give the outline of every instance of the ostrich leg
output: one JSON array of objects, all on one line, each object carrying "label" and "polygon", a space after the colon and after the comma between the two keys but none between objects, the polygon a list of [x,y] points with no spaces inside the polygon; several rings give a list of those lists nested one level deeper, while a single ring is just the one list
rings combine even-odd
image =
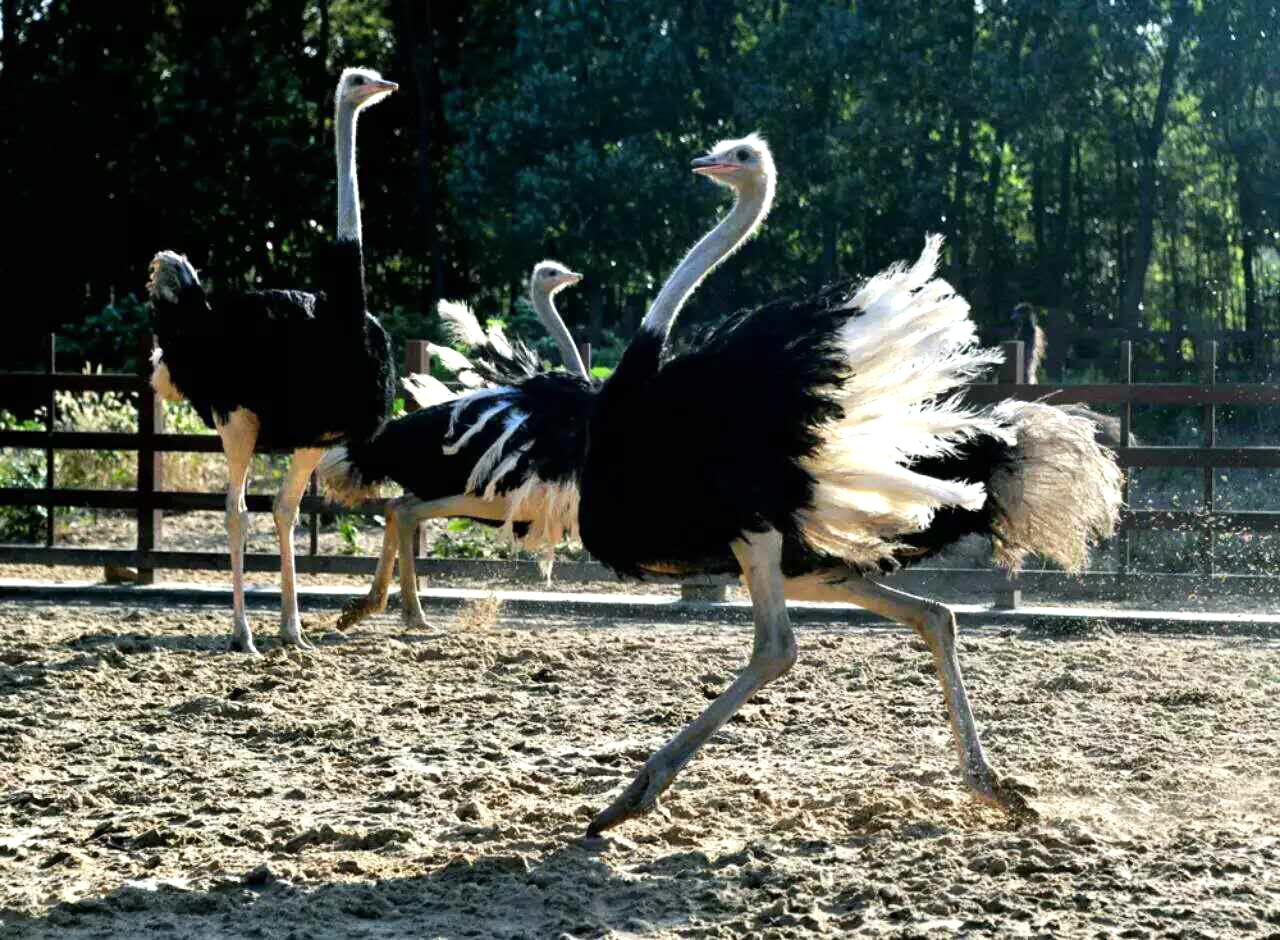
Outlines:
[{"label": "ostrich leg", "polygon": [[233,632],[228,648],[259,656],[245,612],[243,559],[247,533],[247,509],[245,501],[245,490],[258,430],[257,418],[250,412],[240,409],[229,415],[225,422],[218,422],[217,427],[228,463],[229,481],[226,503],[226,514],[233,585]]},{"label": "ostrich leg", "polygon": [[965,783],[977,797],[1015,817],[1034,818],[1038,815],[1021,794],[1002,780],[987,762],[964,684],[957,654],[955,615],[946,605],[890,588],[860,576],[841,571],[834,581],[832,574],[810,576],[786,582],[787,597],[798,600],[843,600],[910,627],[923,639],[930,649],[942,689]]},{"label": "ostrich leg", "polygon": [[338,621],[338,628],[344,629],[385,608],[393,565],[397,557],[401,591],[402,618],[405,626],[425,630],[430,629],[420,603],[413,551],[413,534],[420,523],[431,518],[461,517],[493,521],[505,521],[508,504],[506,498],[487,500],[472,496],[453,496],[427,501],[407,495],[388,502],[387,520],[379,562],[369,594],[346,605]]},{"label": "ostrich leg", "polygon": [[314,649],[302,634],[299,614],[295,581],[294,532],[300,503],[311,474],[324,452],[318,448],[304,448],[295,450],[283,483],[273,505],[273,513],[280,548],[281,562],[282,613],[280,632],[282,645],[295,645],[303,649]]},{"label": "ostrich leg", "polygon": [[752,601],[755,629],[753,651],[748,664],[732,684],[693,721],[669,742],[649,758],[626,790],[592,820],[587,831],[588,835],[596,835],[628,819],[653,810],[659,796],[706,741],[762,687],[787,672],[793,664],[797,654],[794,636],[787,613],[780,565],[782,538],[774,529],[749,535],[732,545],[743,570]]},{"label": "ostrich leg", "polygon": [[384,513],[385,520],[383,540],[378,562],[369,592],[365,597],[353,599],[344,606],[335,625],[337,630],[345,630],[373,614],[381,613],[386,607],[390,581],[395,562],[398,545],[397,529],[398,523],[398,505],[413,497],[401,497],[388,500]]},{"label": "ostrich leg", "polygon": [[486,500],[472,496],[453,496],[424,502],[411,496],[398,500],[395,508],[399,541],[399,571],[401,590],[402,622],[407,627],[419,630],[429,630],[431,626],[426,619],[420,603],[413,549],[413,534],[420,522],[431,518],[458,517],[496,521],[505,520],[508,502],[505,498]]}]

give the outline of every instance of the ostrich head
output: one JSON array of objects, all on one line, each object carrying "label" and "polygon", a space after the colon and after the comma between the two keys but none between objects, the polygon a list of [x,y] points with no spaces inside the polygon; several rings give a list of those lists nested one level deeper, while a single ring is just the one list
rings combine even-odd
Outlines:
[{"label": "ostrich head", "polygon": [[1037,324],[1038,319],[1035,308],[1029,303],[1025,302],[1021,302],[1014,306],[1011,312],[1011,319],[1016,328],[1023,329],[1029,326]]},{"label": "ostrich head", "polygon": [[774,186],[775,170],[771,153],[765,140],[757,134],[753,133],[741,139],[722,141],[713,146],[706,155],[692,160],[692,167],[694,172],[708,177],[720,184],[739,190],[762,184],[769,189]]},{"label": "ostrich head", "polygon": [[553,260],[544,260],[535,265],[531,277],[530,286],[533,291],[552,295],[565,287],[574,285],[582,280],[582,275]]},{"label": "ostrich head", "polygon": [[360,68],[346,68],[341,74],[336,94],[339,106],[345,105],[357,111],[384,98],[398,89],[398,84],[384,79],[375,70]]}]

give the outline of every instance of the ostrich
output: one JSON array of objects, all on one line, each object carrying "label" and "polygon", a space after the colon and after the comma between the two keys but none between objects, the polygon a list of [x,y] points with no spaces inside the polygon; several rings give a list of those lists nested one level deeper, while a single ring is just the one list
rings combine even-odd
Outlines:
[{"label": "ostrich", "polygon": [[359,440],[370,436],[384,420],[392,401],[393,381],[389,336],[366,309],[360,213],[356,176],[355,138],[358,114],[399,87],[369,69],[345,69],[337,85],[335,122],[338,183],[338,234],[322,269],[325,292],[265,290],[209,298],[185,256],[163,250],[152,261],[148,289],[160,345],[153,357],[152,386],[167,400],[189,399],[207,425],[217,429],[230,468],[226,512],[233,582],[233,632],[229,647],[258,655],[244,606],[243,563],[248,518],[244,496],[252,455],[259,451],[293,451],[290,466],[274,504],[274,519],[280,546],[282,594],[281,641],[310,649],[300,625],[294,575],[293,529],[304,488],[325,447],[340,439]]},{"label": "ostrich", "polygon": [[407,492],[389,503],[379,562],[369,594],[346,605],[337,623],[340,630],[385,609],[392,569],[398,550],[403,620],[407,627],[424,629],[428,626],[418,597],[412,540],[417,524],[429,518],[464,517],[502,526],[506,535],[549,554],[566,532],[576,532],[576,469],[581,464],[587,411],[591,403],[590,378],[569,332],[554,305],[555,293],[580,281],[582,276],[551,260],[536,264],[530,279],[530,296],[539,319],[554,339],[570,372],[546,373],[528,349],[492,330],[486,333],[462,304],[441,309],[457,341],[472,348],[470,360],[454,352],[444,360],[449,369],[474,372],[497,384],[448,400],[424,400],[429,406],[388,423],[371,441],[349,443],[328,452],[317,470],[320,482],[335,501],[353,505],[383,480],[393,479]]},{"label": "ostrich", "polygon": [[[513,344],[496,324],[484,331],[466,304],[443,300],[438,303],[437,312],[446,323],[454,343],[467,347],[470,357],[451,348],[428,343],[430,353],[467,388],[511,384],[541,370],[541,363],[533,352],[518,340]],[[554,295],[562,289],[581,280],[581,275],[551,259],[536,264],[529,282],[531,304],[539,320],[551,336],[559,352],[565,369],[590,382],[590,375],[571,334],[554,306]],[[402,385],[421,409],[456,398],[454,393],[430,376],[412,374],[402,379]]]},{"label": "ostrich", "polygon": [[[1025,384],[1038,385],[1038,371],[1044,360],[1047,345],[1046,334],[1040,324],[1036,310],[1030,303],[1020,302],[1012,309],[1012,319],[1015,329],[1015,338],[1023,342],[1025,353],[1024,370],[1020,380]],[[1092,421],[1096,427],[1095,437],[1098,442],[1114,449],[1122,447],[1121,422],[1117,417],[1102,414],[1082,404],[1064,405],[1066,410]],[[1138,447],[1143,446],[1136,436],[1130,433],[1128,446]]]},{"label": "ostrich", "polygon": [[941,240],[932,236],[914,266],[892,268],[859,285],[841,284],[799,301],[781,300],[731,316],[690,352],[662,361],[664,345],[682,304],[705,276],[755,232],[773,200],[775,168],[765,142],[755,136],[719,144],[693,164],[694,171],[734,189],[734,209],[687,254],[660,291],[614,373],[599,389],[588,421],[585,460],[580,473],[579,526],[585,548],[623,576],[742,572],[752,600],[755,637],[750,661],[735,681],[690,724],[649,758],[629,786],[588,825],[591,836],[647,811],[697,751],[756,691],[789,671],[797,655],[785,599],[847,600],[915,629],[932,651],[967,785],[978,797],[1014,815],[1035,815],[1020,792],[994,772],[984,755],[957,660],[955,617],[947,606],[886,587],[869,576],[931,553],[966,531],[989,530],[1003,559],[1014,564],[1028,551],[1042,552],[1078,568],[1090,543],[1112,531],[1120,499],[1119,474],[1109,453],[1093,443],[1091,423],[1040,403],[1012,403],[981,411],[965,408],[954,398],[959,386],[999,359],[998,351],[979,349],[966,303],[935,275]]}]

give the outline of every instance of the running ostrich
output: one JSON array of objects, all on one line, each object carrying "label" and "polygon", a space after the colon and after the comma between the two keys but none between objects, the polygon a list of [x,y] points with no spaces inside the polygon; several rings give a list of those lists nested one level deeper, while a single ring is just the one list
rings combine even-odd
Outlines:
[{"label": "running ostrich", "polygon": [[280,546],[282,594],[281,643],[311,649],[301,630],[295,584],[293,532],[303,491],[325,448],[340,439],[361,440],[373,434],[389,411],[394,392],[389,338],[379,322],[366,311],[360,210],[356,176],[356,124],[360,112],[398,88],[370,69],[344,69],[337,86],[335,123],[338,185],[338,235],[321,269],[324,292],[269,290],[208,297],[188,259],[172,251],[159,252],[152,262],[148,288],[160,346],[155,352],[152,385],[165,400],[189,400],[207,425],[218,431],[230,470],[226,514],[233,582],[233,631],[230,648],[258,655],[244,605],[243,567],[247,524],[245,487],[254,452],[293,451],[290,466],[274,504],[274,519]]},{"label": "running ostrich", "polygon": [[471,348],[472,358],[440,349],[446,367],[456,372],[473,372],[496,385],[449,399],[420,399],[428,407],[388,423],[373,439],[333,448],[320,463],[317,477],[332,499],[352,506],[389,478],[402,486],[406,495],[390,501],[378,565],[369,594],[346,605],[338,620],[340,630],[385,609],[392,570],[398,551],[403,623],[411,629],[429,628],[418,595],[412,540],[417,525],[429,518],[464,517],[501,526],[505,536],[544,553],[544,565],[549,566],[551,552],[566,533],[576,533],[576,472],[582,461],[586,420],[591,401],[590,376],[553,301],[557,292],[580,281],[581,275],[552,260],[537,263],[530,278],[530,297],[538,317],[555,341],[569,372],[545,372],[529,349],[491,329],[486,334],[463,304],[441,306],[456,341]]},{"label": "running ostrich", "polygon": [[717,145],[693,170],[735,190],[734,209],[688,253],[659,293],[615,371],[599,390],[589,418],[578,509],[582,541],[590,552],[623,576],[741,572],[751,596],[756,631],[752,655],[744,671],[703,713],[648,759],[634,780],[587,828],[591,836],[649,810],[699,748],[760,688],[789,671],[798,653],[785,605],[786,598],[850,601],[916,630],[933,653],[967,785],[979,798],[1017,816],[1035,815],[1020,792],[994,772],[984,755],[957,661],[955,615],[944,605],[891,589],[870,577],[927,556],[971,531],[991,534],[1000,560],[1014,567],[1030,551],[1054,557],[1071,571],[1082,566],[1089,544],[1112,532],[1120,502],[1120,477],[1110,453],[1095,444],[1090,421],[1044,404],[1007,402],[991,410],[972,410],[957,402],[958,387],[1000,359],[998,351],[979,349],[966,302],[935,275],[941,240],[931,236],[914,266],[891,268],[860,285],[838,284],[802,301],[777,301],[730,317],[692,351],[663,361],[663,351],[674,320],[687,297],[713,268],[751,236],[769,209],[774,191],[773,161],[763,140],[754,136]]}]

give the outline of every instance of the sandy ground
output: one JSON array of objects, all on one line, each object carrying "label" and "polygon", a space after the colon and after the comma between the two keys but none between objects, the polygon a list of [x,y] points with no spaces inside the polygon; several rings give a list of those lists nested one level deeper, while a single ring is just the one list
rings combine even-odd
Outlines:
[{"label": "sandy ground", "polygon": [[[221,512],[186,512],[166,515],[162,527],[159,549],[226,553],[227,549],[225,525]],[[131,516],[104,512],[95,518],[87,514],[73,518],[73,523],[60,528],[57,541],[58,547],[134,548],[136,544],[136,526]],[[25,564],[0,564],[0,578],[29,579],[54,583],[63,582],[104,581],[103,568]],[[678,596],[681,588],[672,583],[622,584],[616,580],[601,582],[572,581],[555,578],[554,589],[561,592],[607,592],[611,591]],[[248,552],[277,554],[279,546],[270,514],[250,513]],[[159,569],[154,577],[157,583],[173,582],[230,585],[230,572]],[[518,586],[537,590],[542,581],[516,585],[508,579],[436,579],[422,579],[421,586],[462,587],[505,591]],[[296,580],[300,586],[321,587],[334,586],[367,587],[371,578],[361,575],[299,573]],[[368,520],[355,532],[358,554],[377,555],[381,548],[382,528]],[[336,530],[319,532],[318,547],[321,554],[342,555],[348,546]],[[279,586],[279,573],[247,572],[247,585],[274,588]],[[448,523],[444,520],[431,520],[423,524],[425,544],[430,545]],[[295,533],[296,549],[300,556],[309,550],[309,532],[303,523]],[[568,561],[578,553],[560,553],[558,561]],[[392,590],[398,590],[398,583],[393,579]]]},{"label": "sandy ground", "polygon": [[739,627],[518,621],[482,601],[428,634],[404,635],[390,615],[372,619],[345,636],[326,630],[331,614],[307,617],[315,654],[270,649],[261,661],[220,652],[228,621],[224,610],[0,603],[0,935],[18,937],[686,937],[929,936],[960,930],[992,936],[1280,936],[1280,643],[1249,639],[1143,638],[1102,634],[1067,640],[989,629],[967,633],[962,656],[993,763],[1034,788],[1042,822],[1016,828],[962,792],[928,656],[901,630],[803,626],[798,667],[748,705],[681,776],[656,813],[594,841],[581,838],[587,820],[647,755],[728,683],[750,648],[749,630]]}]

